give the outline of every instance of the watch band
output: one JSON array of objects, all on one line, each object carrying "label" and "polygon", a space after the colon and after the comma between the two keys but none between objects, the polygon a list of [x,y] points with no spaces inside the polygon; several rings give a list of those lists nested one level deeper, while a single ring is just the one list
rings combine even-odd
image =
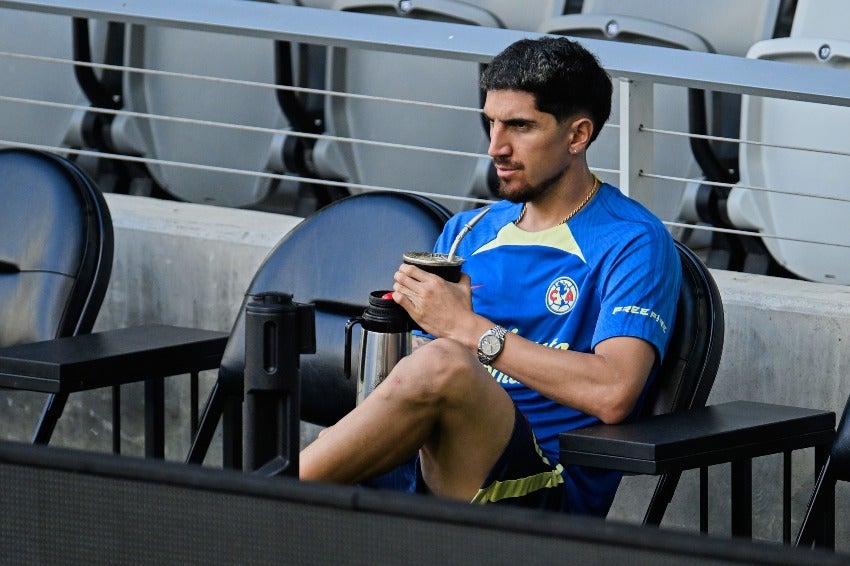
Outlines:
[{"label": "watch band", "polygon": [[[504,347],[504,343],[507,330],[499,325],[497,325],[487,331],[479,338],[477,355],[480,362],[485,365],[490,365],[501,353]],[[491,351],[488,347],[485,352],[485,348],[488,344],[490,337],[496,338],[498,346],[495,351]]]}]

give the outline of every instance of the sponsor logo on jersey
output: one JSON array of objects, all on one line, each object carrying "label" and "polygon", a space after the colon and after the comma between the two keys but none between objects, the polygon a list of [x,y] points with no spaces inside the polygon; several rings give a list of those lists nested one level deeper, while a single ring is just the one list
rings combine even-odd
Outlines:
[{"label": "sponsor logo on jersey", "polygon": [[666,333],[668,328],[667,325],[660,315],[651,309],[633,305],[627,306],[618,306],[613,309],[611,314],[614,315],[618,313],[632,314],[647,317],[657,322],[659,325],[663,333]]}]

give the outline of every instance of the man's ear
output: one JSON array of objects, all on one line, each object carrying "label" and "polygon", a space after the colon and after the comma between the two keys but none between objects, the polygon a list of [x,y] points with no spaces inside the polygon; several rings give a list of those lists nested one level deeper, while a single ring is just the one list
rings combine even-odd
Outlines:
[{"label": "man's ear", "polygon": [[576,153],[584,151],[590,142],[594,129],[593,123],[588,117],[581,116],[574,120],[571,127],[571,136],[570,149],[571,153]]}]

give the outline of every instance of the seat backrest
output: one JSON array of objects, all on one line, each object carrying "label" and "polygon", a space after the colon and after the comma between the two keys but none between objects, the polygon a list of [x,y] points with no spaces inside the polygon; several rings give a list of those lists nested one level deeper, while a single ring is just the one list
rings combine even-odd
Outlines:
[{"label": "seat backrest", "polygon": [[90,332],[99,311],[111,274],[113,254],[113,231],[109,211],[101,192],[76,165],[61,156],[24,149],[2,149],[0,153],[0,345],[4,346]]},{"label": "seat backrest", "polygon": [[[0,95],[11,98],[68,105],[86,106],[87,101],[77,82],[72,65],[54,61],[23,59],[10,55],[1,55],[0,60]],[[62,16],[32,11],[0,8],[0,20],[2,27],[0,34],[0,51],[20,55],[53,58],[57,60],[72,60],[72,19],[68,16]],[[73,120],[74,109],[70,107],[55,107],[8,100],[0,100],[0,140],[44,145],[54,147],[61,147]]]},{"label": "seat backrest", "polygon": [[[367,305],[370,291],[392,288],[394,273],[402,261],[402,253],[413,250],[431,250],[449,215],[448,211],[434,202],[422,197],[398,193],[373,192],[348,197],[326,206],[304,220],[277,244],[258,270],[246,294],[246,300],[251,296],[267,292],[291,293],[295,302],[316,304],[316,354],[301,356],[301,419],[325,426],[331,425],[355,406],[356,383],[346,378],[343,372],[344,328],[348,318],[361,315]],[[241,384],[244,370],[245,336],[243,307],[233,327],[223,358],[219,378],[223,384]]]},{"label": "seat backrest", "polygon": [[[482,165],[490,165],[486,153],[488,142],[480,114],[482,95],[478,87],[479,65],[473,62],[373,50],[334,47],[328,49],[327,70],[327,86],[330,91],[377,97],[373,99],[328,96],[326,104],[327,133],[355,141],[333,142],[340,162],[338,176],[353,184],[446,194],[456,197],[469,197],[481,178]],[[364,25],[392,27],[402,17],[456,24],[501,27],[500,21],[488,11],[460,1],[436,0],[412,2],[410,11],[401,14],[397,0],[337,0],[333,9],[377,16],[364,21]],[[457,199],[443,203],[454,210],[459,210]],[[427,148],[444,150],[450,153],[437,153]],[[396,144],[391,147],[368,142]],[[396,100],[426,104],[413,105]],[[317,151],[314,160],[323,154]]]},{"label": "seat backrest", "polygon": [[[189,167],[167,164],[150,164],[148,168],[153,179],[172,196],[191,202],[237,207],[254,205],[268,196],[273,186],[271,179],[250,175],[273,169],[271,155],[275,134],[267,129],[285,130],[289,125],[280,107],[273,87],[276,83],[275,42],[267,39],[165,27],[133,25],[127,27],[128,65],[169,74],[125,73],[125,104],[128,110],[159,116],[197,121],[191,123],[153,118],[118,119],[111,133],[127,151],[141,153],[150,158],[199,166]],[[234,173],[221,173],[221,168],[238,171]]]},{"label": "seat backrest", "polygon": [[[704,39],[694,32],[668,24],[642,18],[627,16],[613,16],[609,14],[571,14],[549,19],[538,29],[542,33],[630,43],[711,53],[712,48]],[[687,178],[700,177],[701,171],[687,140],[674,136],[654,136],[653,173]],[[654,109],[653,128],[684,132],[689,131],[689,90],[684,87],[659,84],[654,86]],[[615,185],[619,185],[620,147],[618,129],[606,126],[588,151],[588,163],[592,168],[612,171],[600,171],[600,178]],[[656,190],[641,202],[663,220],[677,220],[681,204],[678,199],[670,198],[669,190]],[[614,80],[609,124],[620,124],[619,99],[619,81]],[[616,35],[610,32],[612,24],[616,26]]]},{"label": "seat backrest", "polygon": [[[850,159],[847,155],[846,133],[850,125],[850,109],[844,106],[743,95],[740,138],[751,143],[739,144],[740,186],[732,189],[727,202],[728,215],[734,227],[754,230],[767,234],[781,234],[784,238],[763,237],[765,247],[781,266],[805,280],[850,285],[850,252],[847,247],[847,219],[850,214],[850,204],[846,200],[846,180],[850,174]],[[850,15],[850,2],[802,2],[798,5],[790,37],[759,42],[747,53],[749,58],[850,71],[850,28],[837,22],[847,22]],[[750,186],[772,190],[750,190]],[[793,73],[795,68],[789,65],[788,72]],[[827,242],[822,246],[811,242]]]},{"label": "seat backrest", "polygon": [[566,0],[524,0],[520,2],[513,0],[464,0],[468,3],[489,11],[499,18],[506,28],[511,29],[529,31],[536,31],[540,24],[547,19],[564,13]]},{"label": "seat backrest", "polygon": [[835,469],[835,474],[837,479],[843,481],[850,481],[850,398],[848,398],[843,414],[836,430],[836,435],[830,453],[830,458]]},{"label": "seat backrest", "polygon": [[798,0],[791,28],[790,37],[815,37],[850,40],[850,30],[847,25],[850,14],[850,4],[842,0]]},{"label": "seat backrest", "polygon": [[669,345],[655,379],[647,391],[642,411],[643,416],[674,412],[704,406],[712,387],[720,361],[724,338],[724,315],[721,297],[713,277],[700,259],[684,244],[675,242],[682,264],[682,282],[678,299],[676,319]]},{"label": "seat backrest", "polygon": [[744,2],[737,0],[679,0],[672,2],[661,0],[583,0],[582,14],[605,14],[637,17],[673,26],[696,33],[705,39],[717,53],[744,56],[749,48],[758,41],[772,37],[779,15],[781,0],[748,0]]},{"label": "seat backrest", "polygon": [[[676,245],[682,265],[682,281],[679,294],[675,324],[668,348],[654,381],[649,387],[643,400],[640,416],[647,416],[678,412],[705,405],[714,382],[721,358],[724,336],[724,313],[720,293],[713,278],[704,263],[685,245],[677,241]],[[644,524],[659,525],[680,479],[680,472],[659,475],[644,518]]]},{"label": "seat backrest", "polygon": [[[679,0],[675,2],[660,0],[583,0],[581,14],[563,16],[543,24],[542,32],[742,56],[754,42],[772,37],[779,13],[780,0]],[[740,119],[739,97],[725,93],[701,93],[670,85],[656,85],[654,89],[654,127],[663,130],[730,137],[737,136]],[[712,144],[697,138],[689,139],[673,136],[655,136],[653,167],[656,174],[685,178],[707,177],[718,182],[729,168],[718,160],[734,161],[737,147],[733,144]],[[588,154],[591,167],[619,170],[619,142],[616,129],[604,130]],[[661,186],[642,202],[664,220],[678,220],[686,199],[670,198],[670,187]],[[619,124],[619,90],[616,83],[610,123]],[[613,174],[601,173],[602,179],[617,184],[618,180]],[[690,106],[697,94],[704,109]]]}]

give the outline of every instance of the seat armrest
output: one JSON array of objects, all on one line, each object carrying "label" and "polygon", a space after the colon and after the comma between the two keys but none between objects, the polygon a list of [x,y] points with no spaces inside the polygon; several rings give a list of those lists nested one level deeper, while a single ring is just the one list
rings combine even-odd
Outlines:
[{"label": "seat armrest", "polygon": [[618,470],[622,472],[655,475],[697,468],[735,460],[788,451],[810,446],[830,444],[835,434],[835,413],[799,407],[742,401],[735,401],[669,414],[659,415],[620,425],[597,425],[560,434],[560,462],[565,465],[578,465]]},{"label": "seat armrest", "polygon": [[52,393],[81,391],[161,377],[218,368],[229,334],[222,332],[163,325],[145,325],[0,348],[0,387]]}]

